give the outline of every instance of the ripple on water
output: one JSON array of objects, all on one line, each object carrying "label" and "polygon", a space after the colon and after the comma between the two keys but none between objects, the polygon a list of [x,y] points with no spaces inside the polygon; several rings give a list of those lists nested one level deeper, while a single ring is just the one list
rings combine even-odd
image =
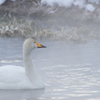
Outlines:
[{"label": "ripple on water", "polygon": [[[36,67],[37,66],[36,68],[38,72],[41,76],[46,86],[44,93],[39,97],[37,97],[37,99],[42,100],[85,100],[99,100],[100,98],[100,69],[99,65],[100,65],[99,61],[100,57],[99,56],[100,50],[100,46],[91,44],[70,45],[65,43],[66,42],[60,42],[60,43],[56,41],[57,42],[44,42],[41,44],[45,44],[49,47],[45,49],[38,49],[33,52],[33,56],[32,54]],[[23,41],[22,40],[18,41],[17,39],[9,40],[11,39],[6,40],[6,41],[2,39],[2,45],[0,45],[0,50],[1,54],[0,59],[0,65],[12,64],[15,65],[21,66],[23,65],[22,56],[22,45]],[[11,46],[7,46],[7,47],[4,45],[9,45],[9,43],[11,43]],[[23,98],[21,99],[25,99],[27,98]],[[9,41],[11,42],[7,42],[8,41]]]}]

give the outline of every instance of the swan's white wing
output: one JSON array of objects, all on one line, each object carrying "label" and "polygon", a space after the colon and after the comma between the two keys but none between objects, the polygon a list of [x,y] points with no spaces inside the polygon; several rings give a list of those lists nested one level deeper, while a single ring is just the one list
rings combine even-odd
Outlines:
[{"label": "swan's white wing", "polygon": [[6,65],[8,66],[4,66],[0,67],[0,89],[4,88],[6,89],[9,88],[7,89],[12,89],[15,88],[13,89],[19,88],[23,88],[21,89],[26,88],[28,88],[32,86],[32,85],[29,79],[25,73],[25,69],[22,67],[18,66]]},{"label": "swan's white wing", "polygon": [[0,67],[0,82],[4,82],[11,83],[22,81],[21,80],[23,76],[24,74],[25,76],[25,73],[24,68],[18,66],[6,65],[8,66],[4,66]]}]

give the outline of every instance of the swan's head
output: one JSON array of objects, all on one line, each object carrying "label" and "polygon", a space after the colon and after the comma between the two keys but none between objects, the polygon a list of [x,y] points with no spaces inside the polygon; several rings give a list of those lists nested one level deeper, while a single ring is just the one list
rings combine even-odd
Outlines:
[{"label": "swan's head", "polygon": [[26,39],[23,45],[23,49],[26,51],[27,49],[27,51],[31,51],[36,48],[46,48],[46,46],[44,46],[35,41],[33,38],[30,38]]}]

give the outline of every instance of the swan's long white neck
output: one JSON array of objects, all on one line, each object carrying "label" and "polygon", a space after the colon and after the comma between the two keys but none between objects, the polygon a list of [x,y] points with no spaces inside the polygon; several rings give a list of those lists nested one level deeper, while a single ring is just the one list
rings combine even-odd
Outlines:
[{"label": "swan's long white neck", "polygon": [[34,82],[36,78],[37,81],[38,77],[38,76],[35,70],[35,67],[34,67],[31,55],[31,51],[26,51],[28,50],[23,49],[23,57],[25,69],[27,75],[31,81],[32,82]]},{"label": "swan's long white neck", "polygon": [[34,50],[37,46],[32,39],[29,39],[25,40],[25,41],[23,45],[23,57],[25,69],[26,74],[30,80],[31,84],[32,82],[33,87],[31,88],[43,88],[44,86],[44,85],[41,79],[38,75],[35,69],[32,59],[31,55],[33,48]]}]

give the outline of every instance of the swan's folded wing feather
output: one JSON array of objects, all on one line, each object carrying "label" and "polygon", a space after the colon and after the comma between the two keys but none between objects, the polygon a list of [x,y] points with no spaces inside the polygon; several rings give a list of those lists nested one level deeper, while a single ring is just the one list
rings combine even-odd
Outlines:
[{"label": "swan's folded wing feather", "polygon": [[23,67],[17,66],[10,66],[12,65],[8,66],[9,65],[0,67],[0,89],[29,89],[30,88],[31,90],[32,86],[32,85],[29,79],[25,73],[25,69]]},{"label": "swan's folded wing feather", "polygon": [[25,76],[25,73],[24,68],[23,68],[19,66],[14,66],[10,65],[8,66],[9,65],[0,67],[0,82],[5,83],[14,83],[22,81],[22,80]]}]

